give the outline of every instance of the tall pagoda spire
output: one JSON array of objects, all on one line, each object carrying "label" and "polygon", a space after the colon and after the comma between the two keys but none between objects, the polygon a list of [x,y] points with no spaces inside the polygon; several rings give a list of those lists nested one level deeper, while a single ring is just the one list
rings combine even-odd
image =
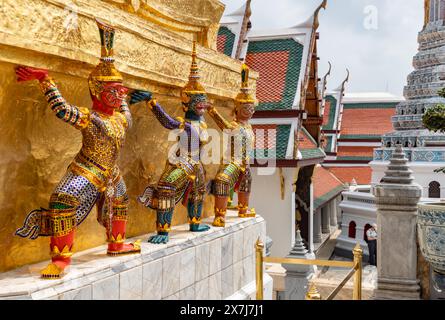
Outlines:
[{"label": "tall pagoda spire", "polygon": [[445,18],[445,0],[424,0],[424,29],[430,24],[439,25],[443,25]]},{"label": "tall pagoda spire", "polygon": [[429,21],[430,16],[430,12],[431,0],[424,0],[424,28],[425,28]]}]

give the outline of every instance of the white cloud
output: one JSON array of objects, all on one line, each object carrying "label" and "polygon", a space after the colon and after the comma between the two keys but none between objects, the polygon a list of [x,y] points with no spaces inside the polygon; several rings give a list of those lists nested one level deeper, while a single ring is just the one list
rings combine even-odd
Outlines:
[{"label": "white cloud", "polygon": [[[327,70],[327,61],[331,61],[333,65],[333,72],[328,84],[330,89],[336,88],[345,77],[347,67],[351,72],[351,79],[348,86],[348,91],[389,91],[395,94],[401,95],[408,75],[412,70],[412,59],[417,51],[417,35],[423,24],[423,0],[328,0],[328,8],[320,14],[320,28],[319,55],[321,59],[320,64],[320,78]],[[252,0],[252,23],[254,29],[272,29],[292,26],[307,19],[322,0]],[[378,14],[378,30],[366,30],[363,23],[367,16],[364,12],[366,6],[376,6]],[[244,4],[244,0],[221,0],[226,6],[226,13],[234,11]]]}]

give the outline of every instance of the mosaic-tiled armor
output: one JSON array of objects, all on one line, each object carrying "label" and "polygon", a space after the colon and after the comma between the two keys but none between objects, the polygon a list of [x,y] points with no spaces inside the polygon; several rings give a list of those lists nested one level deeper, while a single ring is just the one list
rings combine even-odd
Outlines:
[{"label": "mosaic-tiled armor", "polygon": [[212,192],[215,197],[215,217],[213,225],[219,227],[224,227],[228,200],[232,189],[236,191],[238,195],[238,211],[239,217],[255,217],[255,209],[248,210],[252,179],[249,165],[250,159],[250,153],[253,149],[254,141],[254,134],[251,126],[248,122],[254,113],[255,109],[255,99],[250,95],[248,85],[249,68],[244,64],[241,72],[242,80],[241,91],[235,99],[234,120],[230,122],[225,119],[214,107],[210,107],[208,113],[214,120],[220,129],[224,131],[228,136],[229,144],[227,147],[228,152],[212,184]]},{"label": "mosaic-tiled armor", "polygon": [[199,70],[196,60],[196,42],[193,47],[191,72],[188,83],[182,91],[182,100],[186,118],[171,118],[158,103],[152,98],[150,93],[142,91],[133,93],[134,102],[146,100],[149,107],[157,119],[166,129],[177,130],[179,137],[179,147],[175,155],[170,155],[169,159],[159,181],[156,185],[149,185],[139,199],[144,205],[157,211],[157,235],[152,237],[148,241],[152,243],[167,243],[175,206],[180,202],[187,208],[190,231],[195,232],[207,231],[210,227],[201,223],[204,196],[206,192],[205,173],[200,157],[201,148],[208,141],[207,127],[203,115],[208,107],[207,96],[205,90],[199,82]]},{"label": "mosaic-tiled armor", "polygon": [[34,210],[27,216],[23,227],[15,231],[18,236],[34,239],[40,236],[51,236],[50,245],[52,261],[41,273],[44,278],[60,278],[64,271],[71,261],[75,230],[87,217],[95,204],[98,209],[98,221],[106,228],[108,243],[108,255],[114,255],[140,252],[140,243],[124,244],[129,200],[126,190],[126,186],[117,166],[117,160],[125,138],[126,132],[131,124],[131,115],[125,100],[128,89],[122,86],[122,75],[114,68],[113,49],[114,29],[98,21],[102,44],[102,56],[99,64],[90,75],[88,80],[93,104],[92,112],[86,108],[81,108],[68,104],[62,96],[55,83],[44,70],[22,67],[17,68],[18,81],[38,79],[43,93],[57,117],[78,129],[82,135],[82,148],[70,165],[65,175],[55,189],[50,198],[49,209]]}]

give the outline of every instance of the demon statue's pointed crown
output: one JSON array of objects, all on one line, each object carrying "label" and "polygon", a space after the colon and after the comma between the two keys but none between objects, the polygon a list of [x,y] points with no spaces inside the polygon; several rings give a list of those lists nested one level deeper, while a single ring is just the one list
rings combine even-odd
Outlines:
[{"label": "demon statue's pointed crown", "polygon": [[192,57],[192,63],[190,71],[189,80],[186,86],[183,88],[181,96],[182,96],[182,102],[186,104],[190,102],[191,96],[196,95],[205,95],[206,92],[203,86],[199,82],[200,77],[199,72],[199,68],[197,62],[196,41],[193,42]]},{"label": "demon statue's pointed crown", "polygon": [[103,90],[103,82],[123,82],[122,76],[119,72],[114,65],[113,50],[115,30],[114,28],[108,25],[97,19],[96,19],[101,39],[101,55],[100,62],[90,74],[88,80],[91,95],[99,99],[100,94]]},{"label": "demon statue's pointed crown", "polygon": [[254,97],[250,94],[251,89],[249,87],[249,67],[245,64],[242,65],[241,76],[241,87],[240,91],[235,99],[235,103],[236,107],[238,107],[246,104],[248,105],[252,104],[256,104],[256,101]]}]

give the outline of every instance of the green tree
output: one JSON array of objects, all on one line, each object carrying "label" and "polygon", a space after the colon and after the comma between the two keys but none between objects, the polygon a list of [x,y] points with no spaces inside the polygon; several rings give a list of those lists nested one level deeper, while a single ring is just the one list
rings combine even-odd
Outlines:
[{"label": "green tree", "polygon": [[[434,132],[438,132],[445,133],[445,104],[439,104],[431,108],[426,111],[423,117],[423,123],[426,128]],[[445,98],[445,87],[444,89],[439,90],[438,95],[441,97]],[[445,173],[445,166],[444,168],[439,168],[433,172],[439,173],[440,172]]]},{"label": "green tree", "polygon": [[[439,104],[431,108],[426,111],[423,117],[423,123],[426,128],[432,131],[437,132],[441,132],[441,133],[445,132],[445,104]],[[445,87],[438,92],[439,96],[445,98]]]}]

